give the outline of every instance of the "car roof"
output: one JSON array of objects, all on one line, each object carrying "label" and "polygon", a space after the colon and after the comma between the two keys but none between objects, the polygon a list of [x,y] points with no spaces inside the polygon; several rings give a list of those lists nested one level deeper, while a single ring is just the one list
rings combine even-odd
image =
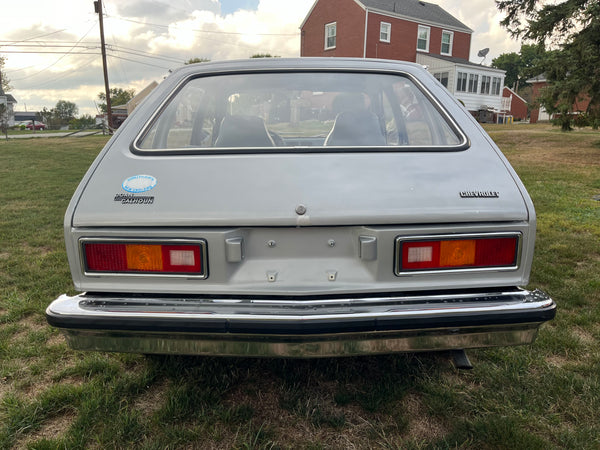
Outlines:
[{"label": "car roof", "polygon": [[373,70],[414,72],[425,72],[423,66],[415,63],[393,60],[361,58],[341,58],[319,57],[285,58],[254,58],[239,60],[233,60],[197,63],[184,66],[173,71],[172,76],[187,76],[198,73],[238,72],[249,71],[276,70],[324,70],[328,69],[339,70]]}]

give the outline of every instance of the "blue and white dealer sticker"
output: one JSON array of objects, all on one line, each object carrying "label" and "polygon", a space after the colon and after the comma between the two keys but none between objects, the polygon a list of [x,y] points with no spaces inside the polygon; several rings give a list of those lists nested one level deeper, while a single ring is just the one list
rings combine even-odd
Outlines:
[{"label": "blue and white dealer sticker", "polygon": [[150,175],[136,175],[130,177],[123,181],[122,187],[125,191],[133,193],[141,193],[146,192],[152,189],[156,186],[157,182],[156,178]]}]

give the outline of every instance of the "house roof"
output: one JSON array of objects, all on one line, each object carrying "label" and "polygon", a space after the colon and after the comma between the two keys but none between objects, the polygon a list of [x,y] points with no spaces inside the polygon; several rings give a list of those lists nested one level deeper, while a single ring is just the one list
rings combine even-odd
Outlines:
[{"label": "house roof", "polygon": [[528,102],[522,97],[514,91],[514,90],[507,86],[505,86],[504,85],[503,90],[508,90],[510,94],[517,97],[518,98],[523,102],[526,104],[528,104]]},{"label": "house roof", "polygon": [[435,4],[417,0],[354,0],[358,3],[371,10],[377,10],[399,16],[416,20],[425,24],[439,25],[471,33],[474,31],[468,27],[439,6]]},{"label": "house roof", "polygon": [[426,58],[432,58],[446,61],[451,63],[465,66],[469,66],[475,68],[483,69],[494,72],[505,74],[507,72],[504,70],[495,68],[472,62],[468,60],[460,58],[454,57],[445,56],[433,54],[423,54],[422,56]]},{"label": "house roof", "polygon": [[540,83],[547,82],[546,74],[544,73],[543,73],[536,76],[526,80],[527,83],[532,83],[530,84],[536,83]]},{"label": "house roof", "polygon": [[6,97],[7,99],[7,103],[17,103],[17,101],[11,94],[7,94],[2,92],[0,92],[0,95],[2,95]]}]

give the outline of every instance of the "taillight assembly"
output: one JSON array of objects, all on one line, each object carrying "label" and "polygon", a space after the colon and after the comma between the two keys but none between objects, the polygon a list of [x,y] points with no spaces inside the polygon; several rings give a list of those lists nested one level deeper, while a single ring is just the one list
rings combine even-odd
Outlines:
[{"label": "taillight assembly", "polygon": [[81,244],[83,260],[86,273],[111,274],[139,274],[180,275],[200,277],[206,278],[207,274],[207,260],[206,243],[202,241],[187,242],[175,241],[171,242],[137,241],[114,241],[82,240]]},{"label": "taillight assembly", "polygon": [[396,273],[400,274],[421,271],[435,271],[469,269],[504,268],[516,268],[519,249],[519,234],[495,235],[473,235],[449,236],[397,238],[396,243]]}]

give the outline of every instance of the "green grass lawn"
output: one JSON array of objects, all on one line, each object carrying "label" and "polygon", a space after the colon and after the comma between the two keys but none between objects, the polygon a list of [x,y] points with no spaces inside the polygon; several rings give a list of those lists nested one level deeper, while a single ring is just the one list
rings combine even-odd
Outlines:
[{"label": "green grass lawn", "polygon": [[73,293],[62,237],[63,215],[68,202],[84,172],[108,138],[102,137],[0,141],[0,448],[149,448],[353,448],[596,449],[600,447],[600,205],[593,197],[600,194],[600,132],[581,130],[566,134],[545,125],[486,126],[518,172],[534,200],[538,215],[538,235],[531,286],[545,289],[559,304],[556,319],[543,326],[535,343],[529,346],[468,351],[475,370],[457,371],[446,354],[428,354],[312,360],[163,357],[70,351],[60,334],[45,323],[44,309],[59,293]]}]

